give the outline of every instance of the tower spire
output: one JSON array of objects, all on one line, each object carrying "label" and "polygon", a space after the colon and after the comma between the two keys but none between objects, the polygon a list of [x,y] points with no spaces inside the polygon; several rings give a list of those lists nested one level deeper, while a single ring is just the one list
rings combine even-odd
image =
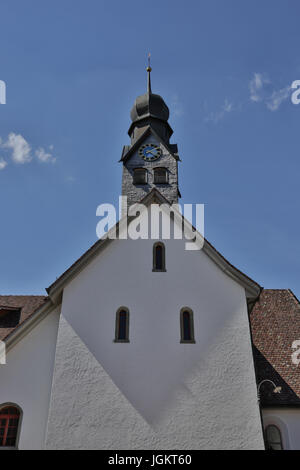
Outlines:
[{"label": "tower spire", "polygon": [[152,92],[151,85],[151,73],[152,69],[150,63],[150,53],[147,53],[147,59],[148,63],[146,67],[147,75],[147,91],[142,95],[137,97],[131,110],[130,114],[132,122],[128,132],[131,138],[132,145],[149,126],[168,143],[169,139],[173,132],[168,122],[169,114],[169,109],[161,96]]},{"label": "tower spire", "polygon": [[150,76],[152,69],[150,65],[150,61],[151,55],[152,54],[148,53],[148,65],[146,69],[148,74],[147,85],[147,92],[148,94],[152,94],[151,85],[151,76]]}]

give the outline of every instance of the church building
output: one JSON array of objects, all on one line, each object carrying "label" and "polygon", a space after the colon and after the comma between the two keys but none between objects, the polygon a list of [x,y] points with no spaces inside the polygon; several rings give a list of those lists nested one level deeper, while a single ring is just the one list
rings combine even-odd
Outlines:
[{"label": "church building", "polygon": [[[7,449],[230,449],[300,449],[300,368],[291,361],[292,343],[300,338],[300,303],[291,291],[265,289],[234,266],[205,239],[200,250],[186,250],[184,238],[132,238],[126,236],[128,223],[138,217],[129,213],[124,204],[120,221],[113,227],[119,236],[114,239],[104,235],[49,287],[45,296],[0,295],[0,339],[6,350],[6,364],[0,364],[0,448]],[[158,205],[164,211],[179,201],[180,195],[178,174],[181,157],[176,144],[170,142],[173,131],[168,121],[169,110],[162,97],[152,92],[149,65],[147,92],[137,97],[131,110],[130,143],[123,148],[120,163],[123,167],[122,182],[122,196],[126,196],[128,207],[143,203],[148,217],[153,206]],[[183,215],[170,212],[171,233],[183,230]]]}]

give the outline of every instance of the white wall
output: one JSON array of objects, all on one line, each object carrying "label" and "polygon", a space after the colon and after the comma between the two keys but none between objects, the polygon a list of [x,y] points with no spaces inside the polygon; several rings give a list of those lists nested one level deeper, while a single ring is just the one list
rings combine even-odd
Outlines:
[{"label": "white wall", "polygon": [[0,365],[0,404],[8,402],[17,404],[23,411],[18,449],[42,449],[44,444],[45,434],[48,415],[56,343],[59,314],[57,310],[52,312],[46,317],[30,332],[9,351],[6,358],[6,365]]},{"label": "white wall", "polygon": [[272,424],[277,426],[280,430],[282,436],[283,446],[285,450],[300,450],[300,408],[267,408],[262,410],[263,418],[264,428]]},{"label": "white wall", "polygon": [[[202,252],[184,251],[184,241],[172,240],[166,241],[166,273],[152,273],[152,240],[118,240],[113,242],[65,288],[62,307],[63,317],[60,324],[47,443],[50,448],[263,448],[261,425],[258,407],[245,295],[244,290],[224,273]],[[196,344],[180,344],[179,312],[184,305],[194,310]],[[130,344],[114,343],[115,313],[121,305],[130,309]]]}]

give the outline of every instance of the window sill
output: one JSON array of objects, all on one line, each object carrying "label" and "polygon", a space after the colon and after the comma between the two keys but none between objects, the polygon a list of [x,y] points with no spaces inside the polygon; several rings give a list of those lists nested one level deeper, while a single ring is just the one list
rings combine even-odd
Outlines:
[{"label": "window sill", "polygon": [[131,341],[127,340],[118,340],[114,339],[113,342],[116,343],[128,343]]},{"label": "window sill", "polygon": [[167,272],[167,270],[165,269],[154,269],[153,267],[152,272]]},{"label": "window sill", "polygon": [[10,451],[14,450],[14,451],[18,450],[18,448],[13,446],[0,446],[0,451],[5,450]]},{"label": "window sill", "polygon": [[194,344],[197,342],[194,340],[181,340],[180,343],[183,344]]}]

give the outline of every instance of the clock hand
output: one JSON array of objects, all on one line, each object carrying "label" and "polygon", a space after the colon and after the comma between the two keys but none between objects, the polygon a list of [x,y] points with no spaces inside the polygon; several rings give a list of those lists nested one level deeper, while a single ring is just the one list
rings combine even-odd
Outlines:
[{"label": "clock hand", "polygon": [[150,153],[154,156],[155,156],[157,155],[153,153],[153,150],[155,149],[146,151],[147,154]]}]

